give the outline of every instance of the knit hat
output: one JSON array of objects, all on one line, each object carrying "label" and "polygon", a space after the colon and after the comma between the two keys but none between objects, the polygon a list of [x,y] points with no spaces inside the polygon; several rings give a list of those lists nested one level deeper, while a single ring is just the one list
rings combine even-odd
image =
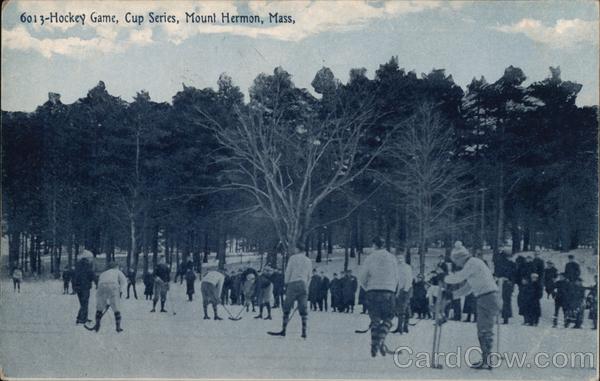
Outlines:
[{"label": "knit hat", "polygon": [[82,254],[80,258],[89,260],[93,259],[93,255],[90,251],[86,250],[83,250]]},{"label": "knit hat", "polygon": [[461,264],[465,262],[468,257],[470,257],[470,255],[468,251],[463,245],[461,241],[456,241],[452,250],[451,255],[451,259],[454,263],[459,264]]}]

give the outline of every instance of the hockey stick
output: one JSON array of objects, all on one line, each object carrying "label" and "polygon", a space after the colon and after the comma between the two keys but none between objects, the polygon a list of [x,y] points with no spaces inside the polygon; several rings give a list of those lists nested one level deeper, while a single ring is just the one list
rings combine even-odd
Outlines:
[{"label": "hockey stick", "polygon": [[[90,327],[86,325],[88,324],[83,324],[83,327],[90,331],[94,331],[95,329],[95,325],[94,327]],[[101,319],[105,314],[108,310],[110,306],[111,305],[107,305],[105,309],[103,310],[101,315],[100,318]]]},{"label": "hockey stick", "polygon": [[[274,336],[279,336],[280,334],[280,332],[267,331],[267,334]],[[289,317],[288,319],[288,323],[292,319],[295,313],[298,308],[297,306],[292,312]]]},{"label": "hockey stick", "polygon": [[437,296],[434,311],[435,317],[434,330],[433,345],[431,359],[432,363],[431,367],[435,369],[442,369],[442,365],[438,361],[438,356],[441,338],[442,330],[442,325],[445,321],[443,314],[443,303],[442,299],[443,293],[443,285],[441,281],[438,289]]},{"label": "hockey stick", "polygon": [[[369,327],[367,329],[363,330],[357,330],[353,331],[358,334],[363,334],[369,332],[371,329],[371,325],[369,325]],[[415,326],[419,323],[417,322],[415,323],[408,323],[409,326]]]},{"label": "hockey stick", "polygon": [[227,318],[233,321],[238,321],[242,319],[242,317],[240,316],[242,312],[245,308],[243,305],[242,308],[238,314],[238,315],[234,317],[232,313],[229,310],[223,303],[222,306],[225,311],[226,311],[229,316]]}]

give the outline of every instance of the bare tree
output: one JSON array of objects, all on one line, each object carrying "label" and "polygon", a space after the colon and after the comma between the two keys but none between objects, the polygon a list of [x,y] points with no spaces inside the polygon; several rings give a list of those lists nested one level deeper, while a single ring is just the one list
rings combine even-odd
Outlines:
[{"label": "bare tree", "polygon": [[455,159],[455,142],[451,126],[445,125],[432,104],[425,104],[420,107],[409,123],[408,128],[404,129],[394,141],[392,145],[391,157],[398,161],[397,172],[391,178],[392,182],[405,196],[408,206],[408,213],[412,215],[417,224],[420,264],[420,272],[424,274],[425,258],[425,253],[430,240],[438,233],[445,231],[449,225],[455,224],[454,211],[460,205],[468,200],[469,194],[462,179],[466,173],[466,168]]},{"label": "bare tree", "polygon": [[381,138],[380,144],[371,150],[365,151],[365,132],[374,118],[372,110],[366,107],[325,117],[310,116],[291,121],[276,115],[267,115],[260,107],[251,107],[245,112],[238,111],[237,123],[225,127],[204,113],[204,125],[212,129],[218,141],[226,151],[219,160],[227,164],[228,182],[218,190],[241,190],[249,194],[257,207],[269,217],[284,248],[285,262],[288,254],[298,243],[303,241],[310,229],[313,216],[318,207],[328,196],[344,187],[366,171],[374,160],[387,149],[391,132]]}]

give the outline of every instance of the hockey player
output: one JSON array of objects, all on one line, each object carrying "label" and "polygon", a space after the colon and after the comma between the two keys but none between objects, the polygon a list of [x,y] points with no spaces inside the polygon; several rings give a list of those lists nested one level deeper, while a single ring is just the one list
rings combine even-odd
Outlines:
[{"label": "hockey player", "polygon": [[225,279],[225,275],[219,270],[210,271],[202,278],[201,285],[201,292],[203,300],[203,304],[204,320],[210,320],[207,311],[208,304],[212,304],[214,315],[214,320],[223,320],[218,315],[217,306],[221,300],[221,294]]},{"label": "hockey player", "polygon": [[385,249],[383,240],[376,236],[373,240],[374,251],[366,258],[359,277],[359,282],[366,292],[367,303],[369,316],[371,321],[370,325],[371,333],[371,356],[375,357],[379,351],[384,357],[386,353],[385,344],[385,339],[392,325],[392,320],[395,314],[394,306],[399,280],[398,268],[395,257]]},{"label": "hockey player", "polygon": [[301,338],[307,338],[307,321],[308,311],[307,307],[308,285],[310,280],[312,269],[312,262],[303,254],[303,250],[299,247],[292,248],[292,255],[289,257],[287,266],[285,270],[284,278],[284,282],[286,286],[286,292],[283,307],[283,311],[282,330],[278,332],[269,332],[269,334],[276,336],[285,336],[291,310],[295,302],[297,302],[297,306],[302,322],[302,331]]},{"label": "hockey player", "polygon": [[482,359],[479,363],[472,365],[476,369],[492,369],[490,364],[489,359],[493,346],[493,329],[496,317],[498,315],[500,308],[498,293],[498,288],[495,282],[491,271],[485,263],[479,258],[472,257],[460,241],[457,241],[451,253],[451,259],[458,266],[463,268],[459,271],[448,275],[445,279],[446,284],[458,284],[466,280],[466,284],[459,289],[452,292],[452,297],[454,298],[466,295],[472,292],[475,296],[477,300],[476,304],[477,312],[477,327],[478,337],[482,354]]},{"label": "hockey player", "polygon": [[120,271],[116,262],[113,261],[109,263],[107,270],[100,274],[98,281],[98,285],[96,293],[96,313],[94,331],[98,332],[100,328],[100,322],[104,313],[109,306],[112,308],[115,318],[117,332],[122,332],[121,323],[121,315],[119,305],[120,298],[127,283],[127,279],[124,274]]},{"label": "hockey player", "polygon": [[273,291],[273,284],[271,280],[271,272],[269,267],[265,267],[262,273],[258,277],[256,283],[256,293],[257,303],[259,307],[259,315],[255,316],[256,319],[263,319],[263,311],[266,306],[267,312],[267,316],[264,320],[271,320],[271,306]]},{"label": "hockey player", "polygon": [[252,312],[255,312],[255,293],[256,289],[255,284],[256,280],[256,276],[254,272],[248,272],[246,275],[242,274],[245,279],[242,285],[242,298],[244,301],[244,305],[248,313],[251,304],[252,307]]},{"label": "hockey player", "polygon": [[93,256],[91,252],[84,250],[80,258],[75,265],[74,275],[73,276],[73,289],[77,294],[80,306],[76,321],[76,324],[83,324],[89,322],[88,317],[88,306],[91,286],[95,279],[92,263],[91,263]]},{"label": "hockey player", "polygon": [[165,306],[167,295],[169,288],[169,283],[171,279],[170,274],[170,270],[163,258],[156,267],[155,271],[154,276],[153,306],[151,312],[155,312],[157,302],[160,297],[161,307],[160,312],[167,312]]}]

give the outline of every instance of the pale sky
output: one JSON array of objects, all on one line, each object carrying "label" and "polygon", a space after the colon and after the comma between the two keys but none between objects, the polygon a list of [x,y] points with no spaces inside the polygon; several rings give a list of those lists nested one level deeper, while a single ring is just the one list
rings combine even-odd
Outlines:
[{"label": "pale sky", "polygon": [[[536,1],[515,2],[470,1],[320,2],[220,2],[40,1],[12,1],[5,5],[2,15],[2,109],[9,111],[31,111],[46,101],[48,92],[60,93],[65,104],[74,102],[102,79],[110,93],[129,101],[140,90],[147,90],[154,101],[169,101],[182,87],[182,83],[199,88],[214,87],[220,73],[227,72],[245,93],[255,77],[262,72],[271,73],[276,66],[281,66],[291,74],[296,86],[309,88],[316,72],[323,66],[329,67],[340,80],[346,82],[350,68],[365,67],[371,79],[379,65],[398,55],[400,67],[420,73],[443,67],[463,89],[475,77],[485,76],[489,83],[497,80],[508,65],[520,67],[528,77],[527,83],[542,80],[549,75],[548,66],[560,66],[563,79],[584,84],[578,100],[579,105],[598,105],[598,2],[590,1]],[[296,24],[230,25],[185,24],[185,11],[201,14],[256,14],[268,20],[268,12],[292,15]],[[30,24],[19,21],[23,13],[34,15],[57,13],[87,14],[85,26],[78,24]],[[173,14],[180,20],[180,24],[151,24],[147,22],[149,12]],[[120,24],[94,24],[89,20],[92,11],[102,14],[116,14]],[[127,11],[146,16],[146,22],[140,26],[124,23],[124,16]]]}]

